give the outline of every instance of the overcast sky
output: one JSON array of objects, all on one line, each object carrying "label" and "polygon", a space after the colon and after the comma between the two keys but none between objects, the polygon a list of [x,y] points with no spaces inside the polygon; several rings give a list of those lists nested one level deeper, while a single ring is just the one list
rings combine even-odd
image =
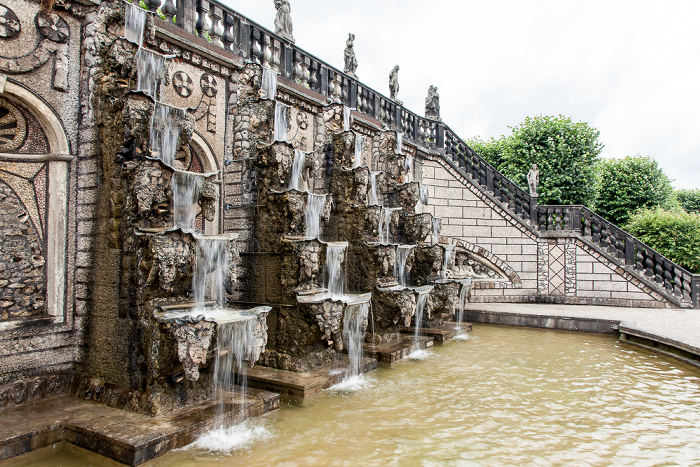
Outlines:
[{"label": "overcast sky", "polygon": [[[399,97],[410,110],[422,115],[429,85],[438,85],[443,120],[462,138],[481,137],[485,139],[506,134],[528,116],[561,114],[599,129],[604,158],[639,154],[655,157],[677,188],[700,188],[700,0],[649,1],[640,0],[291,0],[295,44],[342,70],[343,52],[348,32],[356,33],[355,48],[359,64],[357,73],[361,81],[388,96],[388,75],[395,64],[401,65]],[[227,5],[272,30],[276,11],[272,0],[224,0]]]}]

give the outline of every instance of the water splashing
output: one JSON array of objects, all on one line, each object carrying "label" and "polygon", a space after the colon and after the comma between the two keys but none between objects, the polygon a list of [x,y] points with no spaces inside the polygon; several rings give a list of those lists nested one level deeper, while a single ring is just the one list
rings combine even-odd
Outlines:
[{"label": "water splashing", "polygon": [[348,106],[343,106],[343,119],[344,131],[350,131],[351,128],[350,125],[351,110]]},{"label": "water splashing", "polygon": [[377,176],[382,172],[370,172],[370,188],[371,186],[370,195],[370,205],[375,206],[380,205],[378,196],[377,185]]},{"label": "water splashing", "polygon": [[306,163],[306,154],[302,151],[296,148],[293,162],[292,173],[289,186],[289,189],[302,191],[301,190],[303,178],[302,174]]},{"label": "water splashing", "polygon": [[[458,331],[462,332],[462,325],[464,317],[464,310],[471,281],[467,282],[461,282],[460,286],[459,301],[456,319],[457,326],[454,328]],[[455,340],[467,340],[469,335],[465,333],[461,333],[454,337]]]},{"label": "water splashing", "polygon": [[193,295],[196,303],[195,309],[200,311],[204,309],[204,304],[208,297],[216,301],[217,306],[221,307],[224,303],[224,298],[225,286],[229,264],[229,253],[230,239],[208,238],[201,237],[197,239],[196,260],[193,279]]},{"label": "water splashing", "polygon": [[307,203],[305,209],[305,236],[311,238],[318,238],[320,235],[320,225],[321,217],[326,201],[326,195],[319,195],[308,193],[307,198]]},{"label": "water splashing", "polygon": [[364,335],[368,326],[369,302],[356,304],[348,304],[345,309],[343,319],[343,339],[347,346],[347,350],[350,361],[350,371],[346,379],[361,375],[361,370],[363,353],[362,344],[364,340]]},{"label": "water splashing", "polygon": [[150,124],[150,144],[151,154],[158,158],[171,168],[174,167],[177,145],[180,136],[181,128],[180,123],[184,118],[184,113],[183,109],[173,107],[156,101]]},{"label": "water splashing", "polygon": [[424,359],[427,352],[419,350],[419,341],[425,307],[430,290],[419,290],[417,300],[414,320],[415,327],[413,347],[409,358],[416,359]]},{"label": "water splashing", "polygon": [[283,142],[287,140],[288,122],[288,115],[287,115],[289,107],[279,102],[276,102],[275,109],[274,132],[274,141],[283,141]]},{"label": "water splashing", "polygon": [[391,217],[393,212],[400,210],[400,208],[385,208],[383,207],[380,213],[378,231],[380,244],[390,244],[390,231]]},{"label": "water splashing", "polygon": [[443,279],[448,277],[449,266],[452,261],[453,251],[453,250],[445,248],[444,253],[443,265],[442,270],[442,275]]},{"label": "water splashing", "polygon": [[355,136],[355,146],[354,151],[353,168],[361,167],[362,159],[362,153],[364,145],[364,136],[357,134]]},{"label": "water splashing", "polygon": [[150,96],[155,100],[159,99],[160,82],[164,77],[166,72],[165,65],[165,56],[153,52],[140,47],[135,58],[137,69],[137,85],[136,90],[141,91]]},{"label": "water splashing", "polygon": [[409,156],[406,156],[404,167],[406,174],[405,183],[412,183],[414,179],[414,158]]},{"label": "water splashing", "polygon": [[419,190],[420,202],[424,205],[428,205],[429,201],[429,195],[428,188],[421,185]]},{"label": "water splashing", "polygon": [[346,274],[345,267],[346,263],[345,259],[348,246],[348,242],[337,242],[327,244],[326,251],[326,256],[325,269],[327,277],[327,288],[332,297],[340,297],[344,295],[345,279]]},{"label": "water splashing", "polygon": [[146,19],[147,11],[141,8],[137,5],[138,1],[134,3],[125,3],[125,39],[141,47],[143,43],[143,35]]},{"label": "water splashing", "polygon": [[440,230],[440,219],[438,218],[432,218],[431,222],[432,230],[432,243],[433,245],[438,244],[439,240]]},{"label": "water splashing", "polygon": [[409,273],[407,272],[406,267],[407,261],[413,247],[412,245],[398,245],[396,252],[396,259],[394,265],[394,277],[401,286],[406,287],[408,286]]},{"label": "water splashing", "polygon": [[177,171],[173,173],[171,180],[171,187],[173,198],[173,225],[181,229],[186,232],[192,232],[195,228],[195,223],[197,212],[198,202],[204,180],[202,176],[194,173]]},{"label": "water splashing", "polygon": [[264,99],[275,100],[276,96],[277,85],[278,79],[277,73],[267,68],[263,68],[262,80],[261,84],[262,98]]}]

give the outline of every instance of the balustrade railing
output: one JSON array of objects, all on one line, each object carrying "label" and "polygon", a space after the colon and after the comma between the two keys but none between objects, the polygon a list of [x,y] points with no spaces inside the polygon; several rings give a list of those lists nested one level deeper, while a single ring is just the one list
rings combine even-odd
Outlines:
[{"label": "balustrade railing", "polygon": [[516,215],[543,232],[574,232],[587,237],[627,267],[635,269],[681,300],[700,308],[700,275],[693,275],[630,235],[583,206],[537,206],[537,200],[504,176],[477,154],[442,121],[419,116],[394,101],[366,86],[351,77],[219,2],[213,0],[144,0],[151,11],[159,9],[166,19],[186,31],[208,39],[213,44],[275,71],[282,76],[314,91],[331,101],[339,102],[380,122],[385,128],[402,132],[405,140],[425,148],[439,150],[476,183],[489,192]]}]

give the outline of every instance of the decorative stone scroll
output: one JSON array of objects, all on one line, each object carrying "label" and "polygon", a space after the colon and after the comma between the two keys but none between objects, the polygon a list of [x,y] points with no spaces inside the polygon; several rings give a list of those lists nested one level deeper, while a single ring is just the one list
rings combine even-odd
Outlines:
[{"label": "decorative stone scroll", "polygon": [[217,105],[216,97],[218,92],[216,79],[211,74],[205,73],[200,77],[200,88],[202,92],[202,96],[199,104],[196,108],[194,118],[198,121],[207,116],[207,131],[212,132],[216,132],[216,121]]}]

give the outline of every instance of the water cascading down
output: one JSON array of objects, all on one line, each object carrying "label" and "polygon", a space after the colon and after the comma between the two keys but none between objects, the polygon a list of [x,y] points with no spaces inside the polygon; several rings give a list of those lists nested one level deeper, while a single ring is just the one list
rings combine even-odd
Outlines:
[{"label": "water cascading down", "polygon": [[304,214],[305,216],[305,237],[310,238],[318,238],[320,235],[320,228],[321,218],[325,205],[326,199],[326,195],[320,195],[309,193],[307,195],[307,201]]},{"label": "water cascading down", "polygon": [[361,166],[362,160],[362,154],[364,143],[364,138],[362,135],[356,134],[355,137],[354,158],[353,161],[353,168],[357,168]]},{"label": "water cascading down", "polygon": [[191,232],[195,230],[195,225],[198,203],[199,198],[204,179],[202,175],[189,172],[175,171],[171,178],[171,187],[173,198],[173,225],[186,232]]},{"label": "water cascading down", "polygon": [[379,243],[385,245],[390,243],[390,229],[391,217],[394,212],[401,209],[399,208],[386,208],[382,207],[379,218],[378,232],[379,236]]},{"label": "water cascading down", "polygon": [[156,101],[151,119],[150,132],[150,147],[152,156],[159,159],[169,167],[174,168],[175,158],[177,150],[177,144],[180,136],[181,130],[180,122],[184,119],[184,111],[182,109],[165,104]]},{"label": "water cascading down", "polygon": [[397,133],[396,152],[399,154],[403,152],[403,133],[399,132]]},{"label": "water cascading down", "polygon": [[417,301],[414,319],[415,323],[415,327],[413,347],[412,352],[416,352],[419,351],[419,340],[421,332],[422,323],[423,319],[423,315],[428,297],[429,291],[424,291],[422,290],[418,292],[418,296]]},{"label": "water cascading down", "polygon": [[429,201],[429,195],[428,188],[421,185],[420,187],[419,194],[421,204],[426,205],[428,205]]},{"label": "water cascading down", "polygon": [[135,3],[125,3],[125,39],[141,47],[143,43],[143,34],[146,20],[147,10],[141,8]]},{"label": "water cascading down", "polygon": [[287,140],[288,124],[288,120],[287,116],[289,107],[277,101],[275,107],[274,132],[274,141],[280,141],[284,142]]},{"label": "water cascading down", "polygon": [[144,92],[155,100],[159,100],[159,84],[166,71],[165,66],[165,59],[173,56],[166,56],[152,52],[143,48],[139,48],[135,57],[137,69],[137,84],[136,91]]},{"label": "water cascading down", "polygon": [[289,190],[295,190],[302,191],[302,182],[303,178],[302,174],[306,163],[306,154],[302,151],[298,149],[295,149],[295,153],[293,161],[292,174],[290,179]]},{"label": "water cascading down", "polygon": [[205,303],[208,298],[216,301],[217,307],[222,308],[225,302],[224,297],[226,278],[229,265],[229,253],[230,239],[197,237],[196,259],[193,280],[193,294],[195,301],[195,310],[200,311],[205,309]]},{"label": "water cascading down", "polygon": [[363,350],[362,345],[368,322],[368,318],[370,302],[355,304],[348,304],[344,310],[343,321],[343,339],[347,347],[347,351],[350,362],[350,370],[348,377],[359,376],[362,372],[362,364]]},{"label": "water cascading down", "polygon": [[442,269],[441,274],[443,278],[447,278],[448,276],[449,266],[452,260],[452,257],[453,251],[450,249],[445,248],[444,252],[443,265]]},{"label": "water cascading down", "polygon": [[405,183],[412,183],[414,178],[413,176],[414,170],[414,158],[412,157],[406,156],[404,167],[406,174]]},{"label": "water cascading down", "polygon": [[343,106],[343,131],[350,131],[351,127],[350,122],[351,113],[351,109],[347,106]]},{"label": "water cascading down", "polygon": [[396,252],[396,259],[394,265],[394,277],[397,282],[403,287],[407,287],[409,280],[409,275],[406,269],[407,261],[413,248],[413,245],[398,245]]},{"label": "water cascading down", "polygon": [[326,254],[325,269],[327,277],[327,288],[330,295],[335,298],[344,296],[345,279],[346,271],[345,273],[346,255],[348,246],[348,242],[333,242],[326,245]]},{"label": "water cascading down", "polygon": [[276,96],[277,84],[277,73],[267,68],[263,68],[262,80],[261,84],[262,98],[264,99],[275,100]]},{"label": "water cascading down", "polygon": [[463,283],[460,290],[459,297],[459,303],[457,315],[456,319],[457,325],[456,329],[461,331],[462,327],[461,327],[463,320],[464,311],[467,295],[469,289],[468,285]]},{"label": "water cascading down", "polygon": [[439,240],[440,230],[440,219],[438,218],[432,218],[431,222],[432,232],[431,236],[432,238],[432,244],[434,245],[438,244]]},{"label": "water cascading down", "polygon": [[370,206],[380,206],[377,187],[377,176],[382,172],[370,172]]}]

